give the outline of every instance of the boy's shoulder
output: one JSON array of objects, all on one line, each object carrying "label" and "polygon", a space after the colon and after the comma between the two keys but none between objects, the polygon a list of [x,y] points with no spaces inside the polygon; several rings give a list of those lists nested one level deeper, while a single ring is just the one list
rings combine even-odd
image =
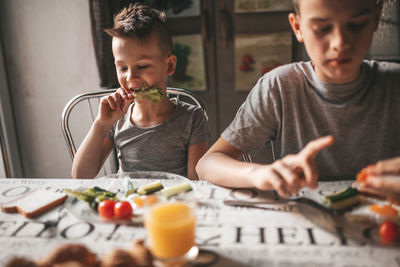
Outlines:
[{"label": "boy's shoulder", "polygon": [[379,71],[385,72],[386,71],[392,72],[396,72],[400,71],[400,63],[393,62],[387,61],[369,60],[367,60],[363,62],[365,62],[372,66],[376,66],[377,67]]},{"label": "boy's shoulder", "polygon": [[305,75],[309,70],[310,69],[312,69],[311,63],[310,61],[306,62],[301,61],[285,64],[275,68],[269,72],[265,74],[264,73],[264,77],[271,78],[294,78],[297,76],[301,77]]},{"label": "boy's shoulder", "polygon": [[188,117],[196,116],[196,117],[203,113],[204,113],[203,108],[197,105],[183,101],[179,101],[175,102],[177,106],[177,113],[181,116],[190,116]]},{"label": "boy's shoulder", "polygon": [[302,61],[290,63],[277,67],[266,73],[259,79],[259,86],[270,88],[271,90],[274,88],[278,90],[282,89],[283,90],[287,90],[284,88],[294,88],[299,85],[304,83],[307,77],[311,77],[313,72],[311,62],[304,62]]},{"label": "boy's shoulder", "polygon": [[390,80],[394,79],[399,80],[400,78],[400,64],[395,62],[384,61],[372,60],[365,60],[364,59],[363,64],[372,69],[374,73],[374,75],[385,79],[390,79]]},{"label": "boy's shoulder", "polygon": [[178,102],[176,98],[171,98],[173,99],[169,99],[175,104],[176,104],[178,111],[185,112],[192,112],[196,110],[200,110],[203,109],[199,106],[195,104],[180,100]]}]

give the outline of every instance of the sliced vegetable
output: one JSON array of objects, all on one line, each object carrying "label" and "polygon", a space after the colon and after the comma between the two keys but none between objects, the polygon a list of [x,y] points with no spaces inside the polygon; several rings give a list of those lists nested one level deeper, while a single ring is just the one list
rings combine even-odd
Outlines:
[{"label": "sliced vegetable", "polygon": [[84,191],[77,191],[66,189],[64,190],[68,195],[73,196],[80,200],[82,200],[88,203],[88,204],[93,210],[97,211],[98,204],[102,201],[107,199],[111,199],[118,202],[118,198],[117,198],[115,193],[105,190],[99,187],[95,186]]},{"label": "sliced vegetable", "polygon": [[160,199],[155,195],[148,195],[143,198],[143,206],[150,206],[158,202],[159,202]]},{"label": "sliced vegetable", "polygon": [[150,206],[158,202],[159,202],[160,199],[155,195],[148,195],[146,196],[139,196],[133,199],[134,204],[135,203],[138,208],[141,208],[145,206]]},{"label": "sliced vegetable", "polygon": [[142,208],[144,206],[144,202],[142,197],[138,196],[139,197],[135,197],[133,200],[133,201],[136,205],[137,207]]},{"label": "sliced vegetable", "polygon": [[180,193],[186,192],[192,190],[192,186],[188,183],[183,183],[178,185],[163,189],[161,192],[164,197],[169,198],[176,195]]},{"label": "sliced vegetable", "polygon": [[375,164],[371,164],[361,170],[357,175],[356,177],[356,181],[359,183],[362,183],[366,181],[370,172],[371,171],[369,170],[375,166]]},{"label": "sliced vegetable", "polygon": [[395,219],[398,217],[399,213],[400,212],[393,207],[394,206],[388,205],[381,205],[375,204],[370,206],[369,205],[369,210],[373,212],[386,217]]},{"label": "sliced vegetable", "polygon": [[137,189],[137,193],[140,195],[146,195],[152,193],[153,193],[160,190],[164,188],[160,181],[155,181],[157,182],[151,183],[147,185],[142,186]]},{"label": "sliced vegetable", "polygon": [[328,202],[326,203],[331,203],[346,199],[359,194],[358,190],[352,187],[347,187],[349,188],[344,189],[328,195],[323,196],[324,201]]},{"label": "sliced vegetable", "polygon": [[89,203],[94,199],[93,196],[87,193],[79,191],[75,191],[68,189],[64,189],[64,192],[71,196],[73,196],[80,200],[82,200]]},{"label": "sliced vegetable", "polygon": [[322,197],[323,201],[333,209],[338,211],[347,209],[360,203],[361,201],[358,190],[354,188],[350,187],[347,188],[343,190],[341,190],[329,195],[326,195]]}]

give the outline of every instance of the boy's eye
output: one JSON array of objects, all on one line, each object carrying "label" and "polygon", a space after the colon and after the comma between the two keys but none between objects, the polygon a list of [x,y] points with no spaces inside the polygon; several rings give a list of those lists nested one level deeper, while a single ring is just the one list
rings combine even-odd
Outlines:
[{"label": "boy's eye", "polygon": [[149,67],[149,65],[138,65],[137,68],[141,70],[141,69],[145,69]]},{"label": "boy's eye", "polygon": [[117,67],[117,69],[118,71],[123,72],[127,71],[127,67]]},{"label": "boy's eye", "polygon": [[348,26],[350,30],[354,31],[358,31],[363,29],[367,24],[368,23],[350,23]]},{"label": "boy's eye", "polygon": [[325,34],[329,32],[331,30],[331,26],[328,26],[324,27],[316,28],[314,31],[318,34]]}]

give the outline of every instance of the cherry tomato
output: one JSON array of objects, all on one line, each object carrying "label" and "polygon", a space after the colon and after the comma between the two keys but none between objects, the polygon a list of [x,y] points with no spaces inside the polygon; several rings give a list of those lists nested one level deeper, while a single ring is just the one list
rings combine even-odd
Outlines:
[{"label": "cherry tomato", "polygon": [[127,201],[119,201],[121,202],[117,202],[114,207],[114,213],[116,218],[122,220],[128,219],[132,216],[132,212],[133,213],[131,204]]},{"label": "cherry tomato", "polygon": [[381,240],[387,243],[390,243],[396,240],[400,235],[399,226],[394,222],[390,221],[386,221],[382,223],[379,228],[379,233]]},{"label": "cherry tomato", "polygon": [[97,208],[100,215],[105,218],[110,219],[114,218],[114,211],[115,201],[108,199],[106,200],[104,200],[99,203],[98,208]]}]

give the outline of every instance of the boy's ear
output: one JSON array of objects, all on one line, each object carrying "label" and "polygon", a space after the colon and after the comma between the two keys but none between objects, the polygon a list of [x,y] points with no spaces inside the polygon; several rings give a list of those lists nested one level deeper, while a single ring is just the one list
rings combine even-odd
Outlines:
[{"label": "boy's ear", "polygon": [[303,36],[301,31],[300,22],[300,17],[294,13],[290,13],[288,17],[289,21],[289,22],[294,33],[296,37],[299,42],[303,42]]},{"label": "boy's ear", "polygon": [[170,76],[174,74],[176,67],[177,61],[177,57],[174,55],[172,54],[168,56],[168,60],[167,64],[168,66],[167,70],[167,74]]}]

